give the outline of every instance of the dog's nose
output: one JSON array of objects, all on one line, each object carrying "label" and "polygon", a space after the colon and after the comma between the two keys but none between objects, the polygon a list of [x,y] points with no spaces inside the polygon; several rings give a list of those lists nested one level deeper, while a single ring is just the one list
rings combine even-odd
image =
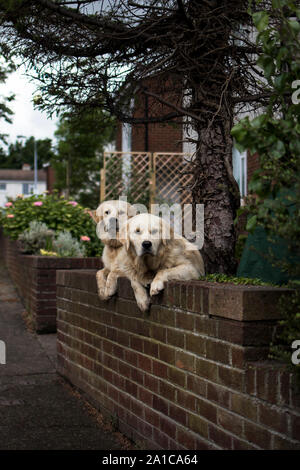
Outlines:
[{"label": "dog's nose", "polygon": [[151,248],[152,244],[152,242],[150,241],[146,241],[148,240],[142,242],[142,247],[147,250]]}]

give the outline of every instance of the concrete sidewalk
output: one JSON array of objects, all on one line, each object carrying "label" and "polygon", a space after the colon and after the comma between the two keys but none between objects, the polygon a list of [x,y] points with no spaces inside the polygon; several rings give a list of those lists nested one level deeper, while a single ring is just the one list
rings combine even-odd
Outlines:
[{"label": "concrete sidewalk", "polygon": [[42,335],[38,336],[29,332],[26,328],[22,316],[24,310],[16,291],[10,280],[2,261],[0,259],[0,339],[6,343],[6,364],[0,364],[0,450],[55,450],[59,449],[68,450],[122,450],[126,444],[114,434],[107,432],[87,410],[83,400],[79,399],[56,373],[55,363],[56,357],[56,335]]}]

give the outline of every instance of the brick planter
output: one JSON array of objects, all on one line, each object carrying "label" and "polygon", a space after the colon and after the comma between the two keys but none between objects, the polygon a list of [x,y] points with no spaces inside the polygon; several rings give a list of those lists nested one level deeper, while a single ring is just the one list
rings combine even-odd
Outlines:
[{"label": "brick planter", "polygon": [[100,301],[96,292],[95,271],[57,271],[58,341],[58,371],[81,390],[101,412],[118,423],[120,430],[146,449],[300,449],[300,400],[293,387],[292,377],[283,366],[267,360],[269,342],[273,337],[278,317],[277,302],[282,292],[289,296],[289,291],[260,287],[239,287],[199,282],[169,282],[161,295],[156,298],[148,314],[142,314],[137,308],[129,282],[124,279],[119,279],[118,294],[107,302]]},{"label": "brick planter", "polygon": [[56,271],[62,269],[83,269],[91,268],[98,269],[102,267],[101,259],[97,258],[60,258],[37,256],[24,255],[19,251],[17,242],[13,241],[6,237],[2,237],[1,244],[5,262],[11,277],[15,285],[27,311],[32,317],[34,327],[37,333],[47,333],[56,331]]}]

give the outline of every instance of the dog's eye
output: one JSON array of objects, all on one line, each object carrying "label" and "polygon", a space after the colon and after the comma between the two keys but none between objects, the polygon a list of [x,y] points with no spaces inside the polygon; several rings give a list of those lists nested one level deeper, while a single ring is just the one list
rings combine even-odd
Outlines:
[{"label": "dog's eye", "polygon": [[107,215],[111,212],[108,210],[107,210],[105,211],[105,215]]},{"label": "dog's eye", "polygon": [[135,232],[138,233],[140,233],[140,231],[141,233],[140,228],[136,228]]}]

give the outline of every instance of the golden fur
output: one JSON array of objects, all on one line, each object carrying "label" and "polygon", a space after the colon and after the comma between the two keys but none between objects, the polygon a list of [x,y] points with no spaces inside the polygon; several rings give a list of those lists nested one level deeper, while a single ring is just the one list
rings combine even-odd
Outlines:
[{"label": "golden fur", "polygon": [[107,229],[110,219],[118,220],[119,228],[121,228],[123,223],[127,222],[128,218],[133,217],[133,208],[129,203],[118,200],[111,200],[102,202],[95,211],[89,211],[89,214],[97,225],[97,233],[104,245],[102,257],[104,268],[98,271],[96,275],[98,292],[99,296],[102,300],[107,300],[110,296],[106,287],[108,275],[114,265],[114,261],[118,254],[118,253],[123,246],[120,240],[120,232],[115,230],[112,237],[111,232]]},{"label": "golden fur", "polygon": [[[120,240],[124,246],[116,251],[114,257],[110,258],[109,272],[106,282],[106,294],[111,297],[116,291],[118,277],[127,277],[131,282],[139,308],[145,312],[148,308],[151,301],[145,287],[150,284],[150,296],[157,295],[164,287],[164,282],[171,280],[188,280],[195,279],[204,274],[204,265],[202,257],[197,249],[183,237],[174,234],[173,230],[160,218],[150,214],[139,214],[129,220],[121,229]],[[152,245],[147,250],[142,246],[146,243]]]}]

